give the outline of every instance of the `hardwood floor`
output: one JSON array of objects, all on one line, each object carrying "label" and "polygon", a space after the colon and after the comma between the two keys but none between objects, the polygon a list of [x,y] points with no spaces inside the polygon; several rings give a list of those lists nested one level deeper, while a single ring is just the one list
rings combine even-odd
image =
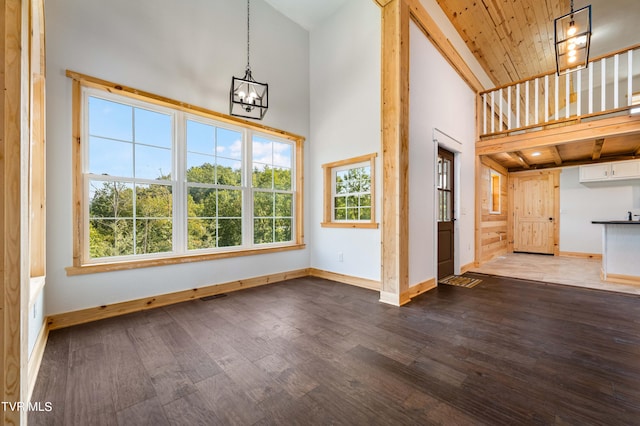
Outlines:
[{"label": "hardwood floor", "polygon": [[29,425],[242,425],[391,424],[498,425],[502,424],[631,425],[640,422],[640,296],[482,276],[483,282],[471,289],[444,285],[422,295],[401,309],[379,303],[377,292],[316,278],[304,278],[234,293],[207,301],[198,300],[51,332],[32,401],[52,402],[52,412],[29,412]]}]

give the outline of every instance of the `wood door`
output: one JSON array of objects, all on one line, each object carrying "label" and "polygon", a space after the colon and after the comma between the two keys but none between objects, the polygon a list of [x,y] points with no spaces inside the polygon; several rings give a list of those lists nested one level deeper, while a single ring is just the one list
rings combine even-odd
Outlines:
[{"label": "wood door", "polygon": [[437,272],[438,280],[454,274],[454,258],[455,254],[454,247],[454,161],[454,154],[439,147],[437,164],[438,172],[437,180],[438,202],[438,270]]},{"label": "wood door", "polygon": [[555,223],[556,217],[555,174],[551,172],[537,172],[533,174],[520,175],[516,174],[512,175],[514,208],[513,214],[514,222],[514,230],[513,251],[546,254],[554,254],[556,241]]}]

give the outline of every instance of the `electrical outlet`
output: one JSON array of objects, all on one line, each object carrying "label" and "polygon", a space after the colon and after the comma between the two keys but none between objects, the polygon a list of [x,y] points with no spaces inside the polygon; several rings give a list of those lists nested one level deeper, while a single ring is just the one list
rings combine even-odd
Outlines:
[{"label": "electrical outlet", "polygon": [[339,262],[343,262],[343,252],[338,252],[338,260]]}]

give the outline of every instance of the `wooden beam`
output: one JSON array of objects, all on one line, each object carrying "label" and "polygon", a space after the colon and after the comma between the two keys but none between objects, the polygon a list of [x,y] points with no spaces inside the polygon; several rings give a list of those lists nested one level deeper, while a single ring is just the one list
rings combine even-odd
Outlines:
[{"label": "wooden beam", "polygon": [[520,151],[515,151],[517,152],[508,152],[507,154],[516,161],[522,164],[522,165],[525,169],[529,169],[530,168],[530,164],[526,161],[523,155]]},{"label": "wooden beam", "polygon": [[[26,342],[28,291],[28,234],[24,228],[28,222],[26,187],[28,172],[23,158],[28,152],[28,110],[22,102],[28,95],[29,70],[22,67],[28,50],[24,43],[22,26],[23,18],[28,11],[28,2],[17,0],[0,0],[0,56],[2,64],[0,79],[3,89],[0,95],[0,175],[3,183],[0,187],[0,270],[3,276],[0,286],[0,376],[1,383],[0,400],[5,404],[27,403],[27,346]],[[26,412],[19,409],[12,410],[3,407],[0,416],[0,425],[26,425]]]},{"label": "wooden beam", "polygon": [[503,166],[491,158],[487,156],[478,157],[480,158],[481,165],[482,164],[506,176],[508,174],[508,170]]},{"label": "wooden beam", "polygon": [[640,156],[640,144],[635,151],[633,155],[636,156]]},{"label": "wooden beam", "polygon": [[428,13],[419,0],[405,0],[408,5],[413,20],[426,36],[433,42],[435,46],[461,77],[476,93],[484,90],[484,87],[468,65],[462,58],[451,42]]},{"label": "wooden beam", "polygon": [[374,0],[374,1],[377,5],[381,7],[384,7],[393,0]]},{"label": "wooden beam", "polygon": [[562,165],[563,161],[560,154],[558,149],[557,146],[551,146],[550,149],[551,154],[553,157],[555,164],[559,166]]},{"label": "wooden beam", "polygon": [[600,158],[604,142],[604,138],[601,138],[594,141],[594,145],[593,149],[592,158],[594,160],[596,160]]},{"label": "wooden beam", "polygon": [[405,0],[390,0],[382,9],[382,114],[381,118],[382,130],[383,196],[382,213],[382,242],[381,301],[397,305],[410,301],[400,299],[408,290],[408,173],[409,97],[409,10]]},{"label": "wooden beam", "polygon": [[483,155],[517,151],[539,147],[544,147],[591,140],[599,138],[640,134],[640,116],[631,116],[625,115],[579,123],[574,125],[525,133],[495,139],[476,141],[476,155]]}]

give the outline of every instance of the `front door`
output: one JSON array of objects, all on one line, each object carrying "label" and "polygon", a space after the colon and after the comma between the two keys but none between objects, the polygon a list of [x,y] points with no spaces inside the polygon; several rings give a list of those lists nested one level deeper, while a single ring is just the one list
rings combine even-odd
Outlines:
[{"label": "front door", "polygon": [[512,175],[514,207],[514,241],[513,250],[517,252],[524,252],[546,254],[554,254],[555,238],[555,211],[554,172],[537,172],[532,174]]},{"label": "front door", "polygon": [[454,154],[439,147],[437,167],[438,173],[437,180],[438,202],[438,269],[437,274],[439,280],[454,274],[454,184]]}]

